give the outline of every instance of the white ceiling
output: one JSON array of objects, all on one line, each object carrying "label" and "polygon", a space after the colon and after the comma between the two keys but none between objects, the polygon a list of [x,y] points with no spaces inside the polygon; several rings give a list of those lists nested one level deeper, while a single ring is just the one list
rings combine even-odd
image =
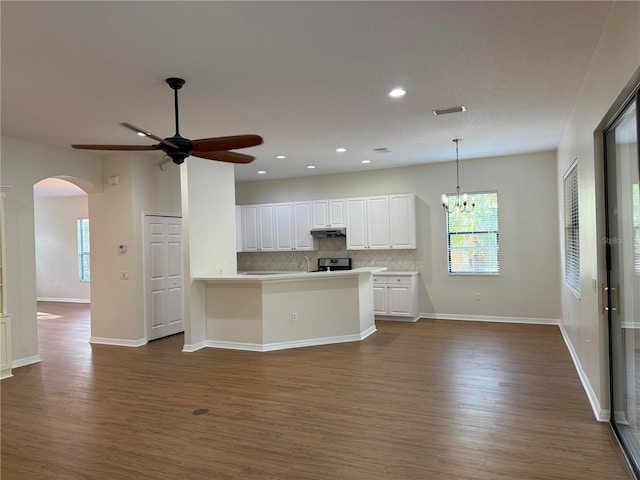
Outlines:
[{"label": "white ceiling", "polygon": [[[73,143],[146,144],[118,123],[131,122],[165,138],[174,135],[172,92],[163,80],[174,75],[188,81],[180,92],[180,134],[191,139],[250,133],[264,136],[264,144],[241,152],[257,156],[252,164],[235,167],[237,180],[260,180],[443,161],[455,159],[454,137],[461,137],[460,159],[556,149],[610,8],[610,2],[303,2],[1,2],[1,66],[2,134],[45,144],[67,147]],[[467,113],[435,117],[431,110],[465,104]],[[399,85],[409,91],[403,99],[390,99],[386,92]],[[373,149],[386,146],[392,153],[375,153]],[[346,147],[346,153],[336,153],[336,147]],[[286,154],[286,160],[274,159],[277,154]]]}]

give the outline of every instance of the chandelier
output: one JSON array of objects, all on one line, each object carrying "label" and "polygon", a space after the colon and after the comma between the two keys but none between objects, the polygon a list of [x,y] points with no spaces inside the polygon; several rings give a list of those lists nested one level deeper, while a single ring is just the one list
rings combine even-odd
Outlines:
[{"label": "chandelier", "polygon": [[462,139],[456,138],[452,140],[456,145],[456,177],[457,183],[455,196],[449,196],[443,193],[441,197],[444,210],[448,213],[460,213],[473,211],[475,205],[473,197],[469,202],[469,197],[467,193],[460,193],[459,176],[459,166],[458,145],[461,140]]}]

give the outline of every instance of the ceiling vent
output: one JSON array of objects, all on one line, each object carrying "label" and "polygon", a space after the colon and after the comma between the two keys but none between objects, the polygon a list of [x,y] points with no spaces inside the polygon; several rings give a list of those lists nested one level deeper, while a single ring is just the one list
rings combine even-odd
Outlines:
[{"label": "ceiling vent", "polygon": [[433,110],[433,114],[436,116],[454,113],[458,113],[465,112],[467,108],[463,105],[459,106],[442,109]]},{"label": "ceiling vent", "polygon": [[378,153],[391,153],[391,149],[390,151],[387,147],[382,147],[378,148],[375,148],[372,150]]}]

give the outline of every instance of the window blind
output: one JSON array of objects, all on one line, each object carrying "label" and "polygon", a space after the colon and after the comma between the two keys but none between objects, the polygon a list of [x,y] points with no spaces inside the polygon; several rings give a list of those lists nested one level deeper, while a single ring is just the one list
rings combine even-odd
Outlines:
[{"label": "window blind", "polygon": [[632,202],[633,210],[633,253],[635,272],[640,273],[640,187],[638,183],[632,184],[632,194],[633,198]]},{"label": "window blind", "polygon": [[499,274],[499,240],[498,217],[498,192],[479,192],[471,195],[476,206],[472,212],[458,213],[454,211],[447,213],[448,261],[448,272],[454,274]]},{"label": "window blind", "polygon": [[79,264],[79,277],[81,281],[90,281],[90,248],[89,225],[89,219],[85,218],[77,219],[77,231]]},{"label": "window blind", "polygon": [[565,228],[565,283],[578,294],[580,293],[580,259],[579,236],[579,216],[577,163],[569,171],[564,180],[564,210],[565,216],[564,220]]}]

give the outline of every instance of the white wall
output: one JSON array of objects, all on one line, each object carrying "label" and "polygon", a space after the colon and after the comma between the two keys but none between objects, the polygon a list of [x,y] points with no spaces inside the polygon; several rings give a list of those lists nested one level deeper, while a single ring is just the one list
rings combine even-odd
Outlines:
[{"label": "white wall", "polygon": [[8,313],[12,315],[12,349],[14,363],[27,363],[38,360],[35,255],[34,212],[34,199],[33,188],[34,184],[46,178],[58,176],[71,181],[90,193],[101,189],[102,162],[99,156],[66,148],[49,147],[8,137],[1,137],[2,185],[12,186],[5,198],[5,239],[7,294]]},{"label": "white wall", "polygon": [[[605,278],[603,238],[604,230],[602,131],[607,121],[611,119],[631,90],[640,80],[640,2],[614,2],[589,68],[584,80],[570,120],[560,143],[557,159],[558,167],[556,185],[558,192],[562,193],[562,178],[574,160],[578,162],[580,225],[580,256],[581,294],[579,299],[562,283],[562,326],[573,350],[597,415],[601,418],[608,417],[608,354],[606,318],[602,315],[599,300],[599,289]],[[557,212],[563,229],[562,201]]]},{"label": "white wall", "polygon": [[[92,337],[122,340],[133,343],[144,341],[144,307],[142,273],[143,266],[142,239],[143,211],[181,214],[179,171],[176,165],[170,165],[166,173],[159,170],[159,157],[134,154],[121,154],[106,157],[72,149],[46,146],[2,136],[2,184],[12,186],[5,199],[6,242],[7,306],[12,317],[13,361],[17,366],[39,360],[38,349],[36,311],[36,277],[33,185],[43,179],[57,176],[73,182],[89,193],[89,216],[91,224],[92,275],[91,292]],[[117,243],[127,243],[129,247],[127,254],[122,256],[117,255]],[[120,175],[120,185],[106,185],[106,179],[113,175]],[[121,270],[130,271],[131,280],[125,282],[118,278]]]},{"label": "white wall", "polygon": [[191,351],[203,347],[206,340],[205,292],[204,283],[193,281],[193,277],[226,274],[235,274],[237,270],[236,255],[235,200],[234,169],[233,164],[205,160],[190,156],[180,168],[180,175],[182,194],[184,271],[185,287],[184,296],[185,350]]},{"label": "white wall", "polygon": [[[105,183],[103,191],[89,196],[89,208],[91,225],[92,279],[91,317],[92,321],[91,337],[93,342],[119,343],[125,345],[138,345],[146,342],[143,267],[144,256],[143,247],[143,216],[145,212],[177,214],[181,213],[179,168],[171,163],[163,173],[158,166],[159,157],[129,153],[106,156],[103,165],[103,176]],[[119,176],[119,185],[106,185],[106,179],[113,176]],[[120,244],[127,244],[127,252],[121,255],[117,249]],[[129,273],[129,280],[120,280],[120,274],[123,270]]]},{"label": "white wall", "polygon": [[77,219],[88,217],[88,201],[86,195],[68,197],[35,197],[34,206],[37,298],[45,300],[52,300],[90,302],[90,282],[81,281],[79,277],[79,263],[77,237]]},{"label": "white wall", "polygon": [[[500,276],[452,276],[447,273],[446,238],[446,222],[440,199],[441,194],[455,191],[455,162],[450,162],[381,170],[367,170],[360,173],[341,174],[268,181],[237,183],[236,188],[237,204],[247,204],[402,193],[416,193],[417,245],[415,264],[419,266],[420,313],[436,316],[516,317],[521,320],[557,321],[561,314],[560,301],[559,259],[556,181],[556,160],[554,151],[523,155],[460,161],[461,186],[467,191],[497,190],[499,197],[500,247]],[[475,293],[480,293],[480,300],[475,300]]]}]

